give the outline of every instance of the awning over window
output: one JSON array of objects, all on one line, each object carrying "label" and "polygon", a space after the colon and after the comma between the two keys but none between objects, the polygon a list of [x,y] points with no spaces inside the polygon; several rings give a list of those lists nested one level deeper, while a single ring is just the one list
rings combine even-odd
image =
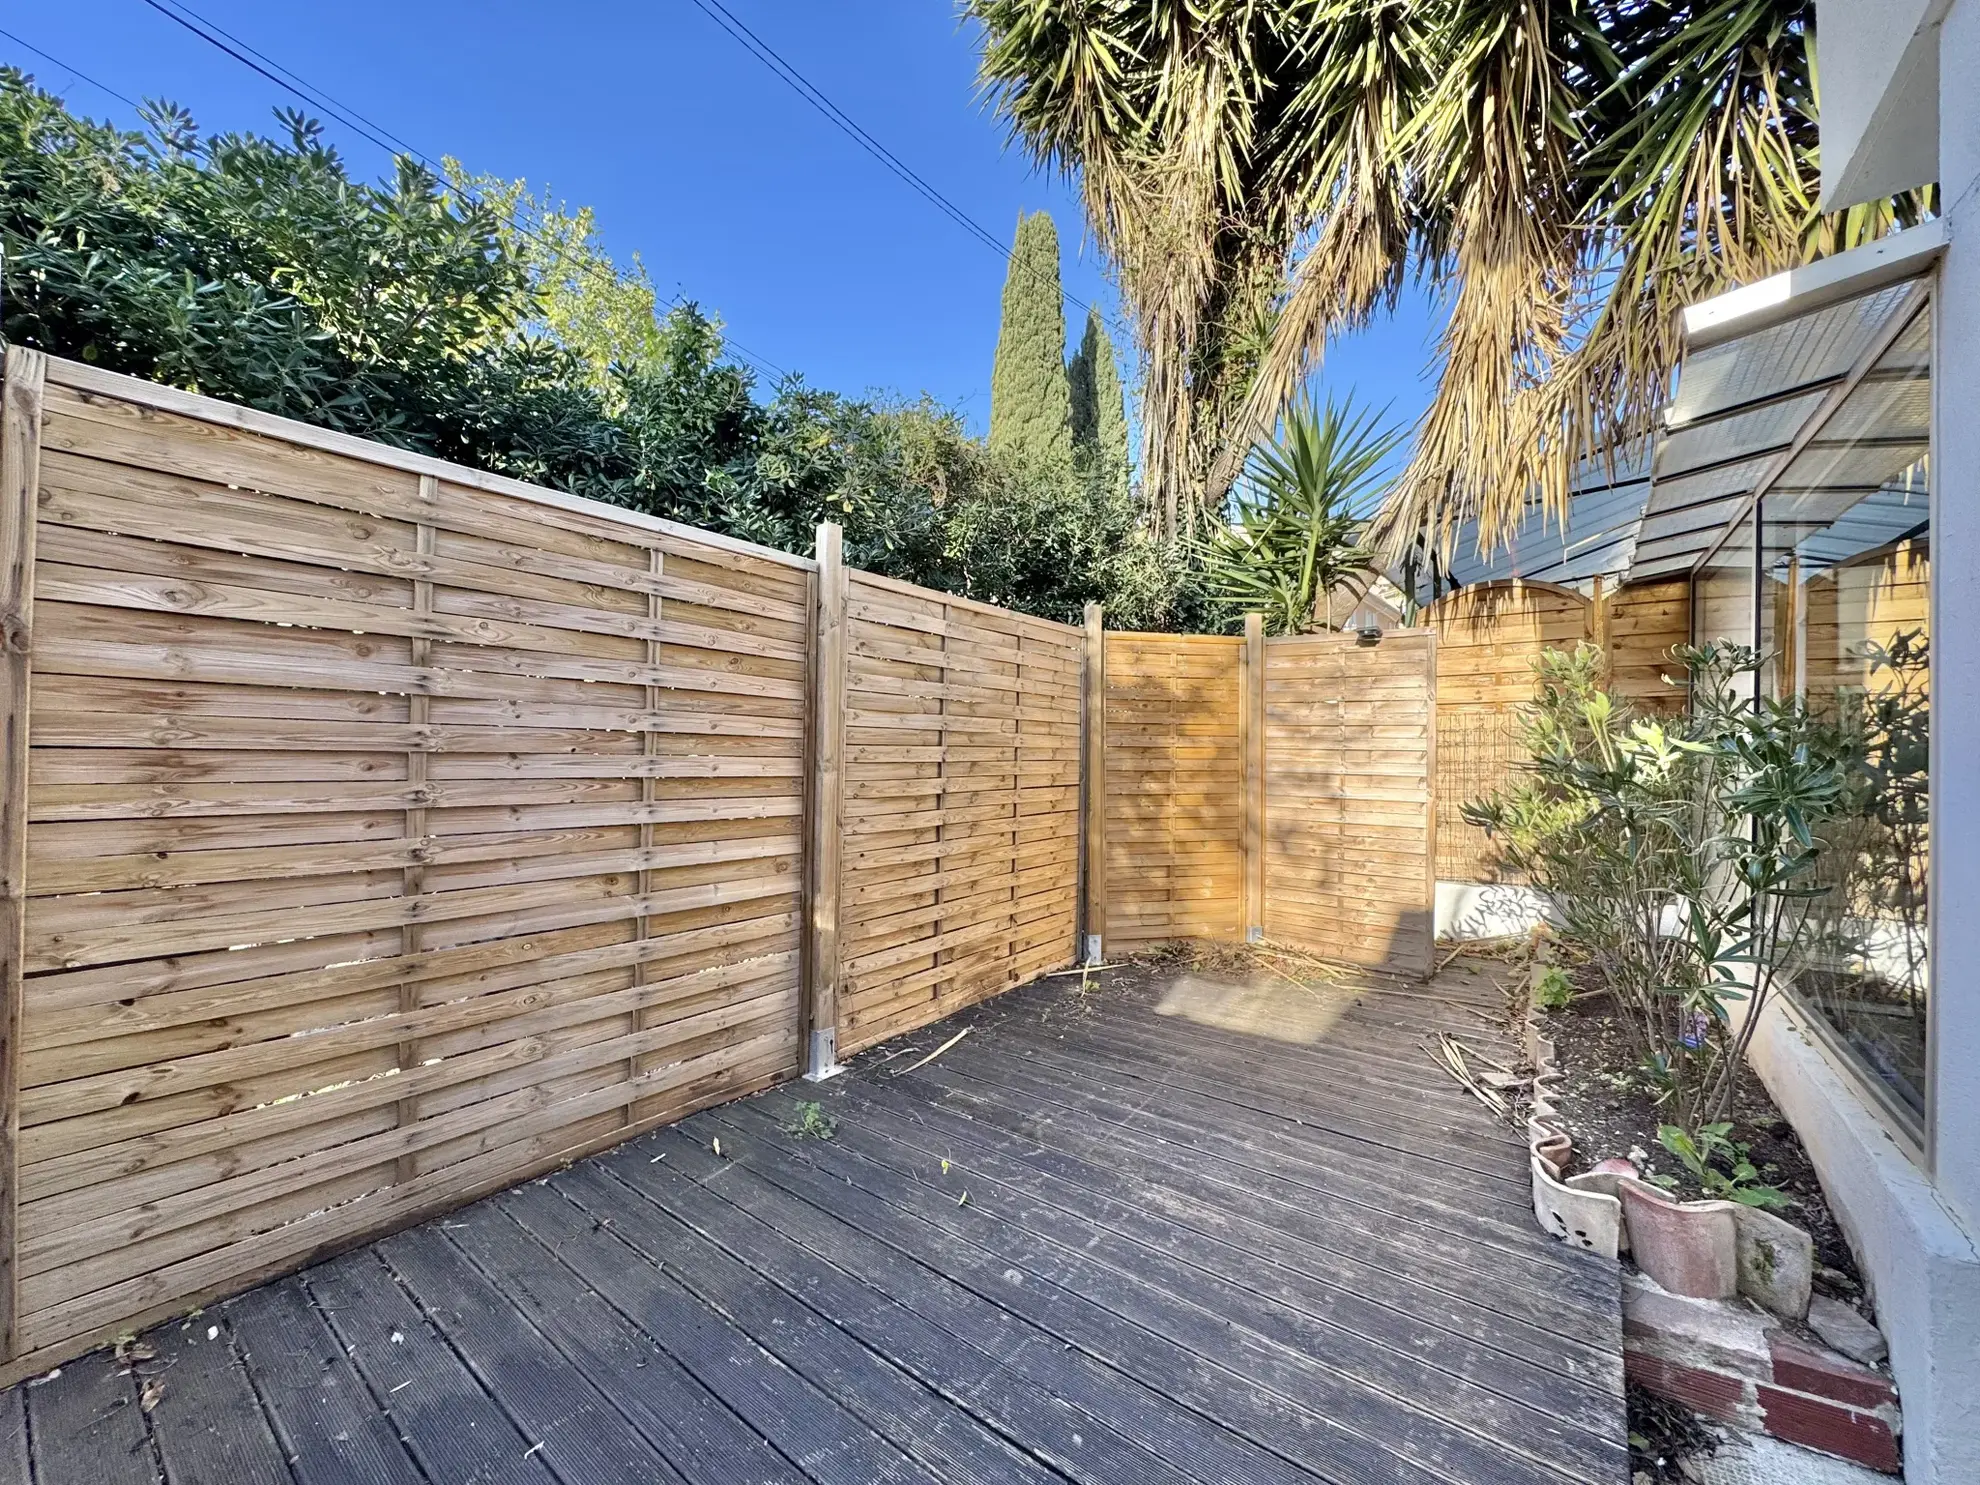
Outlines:
[{"label": "awning over window", "polygon": [[1535,503],[1509,543],[1481,555],[1470,522],[1455,536],[1448,577],[1460,586],[1513,577],[1575,585],[1599,575],[1630,581],[1689,572],[1763,493],[1768,497],[1769,541],[1787,540],[1808,572],[1907,537],[1926,522],[1927,494],[1920,466],[1928,450],[1931,413],[1929,275],[1945,236],[1936,221],[1706,301],[1685,315],[1686,354],[1650,460],[1590,464],[1576,475],[1565,523]]},{"label": "awning over window", "polygon": [[1807,532],[1803,565],[1829,565],[1899,538],[1924,523],[1926,493],[1916,469],[1928,451],[1930,427],[1929,268],[1943,236],[1935,223],[1699,305],[1686,316],[1687,352],[1657,444],[1649,496],[1635,543],[1631,579],[1689,571],[1761,494],[1768,496],[1769,521]]}]

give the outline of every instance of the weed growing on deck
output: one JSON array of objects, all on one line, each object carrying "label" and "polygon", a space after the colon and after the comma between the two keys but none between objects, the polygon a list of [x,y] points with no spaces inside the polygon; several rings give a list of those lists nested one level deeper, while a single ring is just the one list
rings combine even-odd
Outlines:
[{"label": "weed growing on deck", "polygon": [[796,1118],[785,1129],[796,1139],[809,1139],[830,1140],[836,1133],[836,1120],[824,1111],[821,1104],[815,1100],[798,1104]]}]

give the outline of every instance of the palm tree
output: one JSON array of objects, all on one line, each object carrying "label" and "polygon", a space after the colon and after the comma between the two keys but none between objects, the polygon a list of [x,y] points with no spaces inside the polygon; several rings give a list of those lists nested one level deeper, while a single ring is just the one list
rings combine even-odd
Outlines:
[{"label": "palm tree", "polygon": [[1252,448],[1316,368],[1329,337],[1363,324],[1419,275],[1448,302],[1438,388],[1378,530],[1388,547],[1447,547],[1458,523],[1475,515],[1487,543],[1510,531],[1535,489],[1562,510],[1572,468],[1644,437],[1665,397],[1678,351],[1678,309],[1700,296],[1877,236],[1927,209],[1921,196],[1827,217],[1818,211],[1812,0],[968,0],[983,29],[982,80],[1020,143],[1040,161],[1078,174],[1093,234],[1117,271],[1144,362],[1142,470],[1162,527],[1173,536],[1220,503]]},{"label": "palm tree", "polygon": [[1401,441],[1403,430],[1381,427],[1380,415],[1329,402],[1323,410],[1304,400],[1287,412],[1278,441],[1257,445],[1231,495],[1229,524],[1209,525],[1201,541],[1202,568],[1209,601],[1228,608],[1263,613],[1268,634],[1297,634],[1332,625],[1335,595],[1366,581],[1374,554],[1361,540],[1382,479],[1382,466]]}]

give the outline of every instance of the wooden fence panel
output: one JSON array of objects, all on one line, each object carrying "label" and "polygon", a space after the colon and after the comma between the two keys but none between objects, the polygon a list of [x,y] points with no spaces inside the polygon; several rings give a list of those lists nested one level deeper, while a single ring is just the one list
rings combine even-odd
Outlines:
[{"label": "wooden fence panel", "polygon": [[1690,642],[1690,578],[1682,576],[1623,587],[1607,595],[1601,627],[1608,656],[1609,689],[1641,712],[1666,715],[1681,714],[1687,705],[1686,671],[1672,656],[1673,648]]},{"label": "wooden fence panel", "polygon": [[1445,880],[1483,883],[1507,879],[1491,839],[1462,819],[1462,806],[1513,785],[1525,753],[1519,709],[1535,697],[1534,665],[1546,649],[1569,650],[1589,641],[1605,648],[1609,688],[1641,710],[1666,713],[1684,706],[1683,669],[1670,659],[1670,649],[1688,639],[1688,579],[1680,577],[1589,597],[1553,584],[1507,582],[1476,585],[1441,599],[1427,610],[1423,622],[1438,631],[1438,875]]},{"label": "wooden fence panel", "polygon": [[1105,933],[1108,950],[1182,938],[1241,939],[1245,936],[1242,638],[1108,632],[1105,637],[1104,812]]},{"label": "wooden fence panel", "polygon": [[1439,682],[1437,635],[1431,630],[1396,630],[1371,647],[1339,634],[1276,638],[1265,641],[1265,936],[1336,960],[1419,974],[1430,972],[1434,945],[1436,721]]},{"label": "wooden fence panel", "polygon": [[1078,907],[1083,636],[1079,630],[861,572],[848,573],[843,799],[840,828],[838,1037],[841,1055],[930,1022],[1073,960]]},{"label": "wooden fence panel", "polygon": [[1521,753],[1518,708],[1534,697],[1534,663],[1546,648],[1570,649],[1597,636],[1596,614],[1590,601],[1575,591],[1549,584],[1498,582],[1476,585],[1438,600],[1425,612],[1424,623],[1438,631],[1438,876],[1449,881],[1486,882],[1502,880],[1497,850],[1485,833],[1464,822],[1462,805],[1503,789],[1514,780]]},{"label": "wooden fence panel", "polygon": [[62,1353],[797,1071],[809,563],[73,365],[50,361],[43,403],[33,560],[33,640],[18,1063],[17,1243],[11,1255],[18,1328],[9,1377]]}]

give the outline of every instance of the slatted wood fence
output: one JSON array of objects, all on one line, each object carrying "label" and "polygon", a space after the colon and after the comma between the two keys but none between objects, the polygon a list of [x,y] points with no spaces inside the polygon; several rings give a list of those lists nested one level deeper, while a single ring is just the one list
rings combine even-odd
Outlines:
[{"label": "slatted wood fence", "polygon": [[1690,641],[1690,578],[1676,577],[1625,586],[1604,594],[1597,639],[1608,655],[1609,688],[1641,712],[1668,715],[1681,713],[1687,705],[1686,672],[1672,657],[1672,649]]},{"label": "slatted wood fence", "polygon": [[1264,935],[1336,960],[1428,975],[1434,946],[1437,712],[1440,698],[1438,638],[1432,630],[1389,631],[1373,646],[1339,634],[1273,638],[1264,644]]},{"label": "slatted wood fence", "polygon": [[1434,921],[1436,637],[1427,630],[1392,631],[1373,647],[1340,635],[1262,639],[1255,622],[1246,638],[1110,633],[1104,635],[1104,817],[1102,869],[1088,878],[1088,930],[1118,949],[1183,938],[1238,940],[1260,937],[1304,947],[1337,961],[1427,971]]},{"label": "slatted wood fence", "polygon": [[[13,695],[8,726],[26,728],[25,819],[11,819],[9,894],[20,906],[8,985],[13,1029],[7,1351],[32,1359],[136,1322],[796,1071],[810,564],[88,370],[12,352],[8,368],[10,559],[32,602],[10,664],[32,691]],[[23,480],[16,446],[38,450],[38,471]]]},{"label": "slatted wood fence", "polygon": [[1243,866],[1242,641],[1231,637],[1117,633],[1104,636],[1104,861],[1106,937],[1119,947],[1186,938],[1242,939],[1245,931]]},{"label": "slatted wood fence", "polygon": [[1476,585],[1440,599],[1425,612],[1424,623],[1438,631],[1438,875],[1446,881],[1491,882],[1504,877],[1495,844],[1461,817],[1464,804],[1512,786],[1524,754],[1520,710],[1535,694],[1535,663],[1548,648],[1571,651],[1586,641],[1604,649],[1610,689],[1644,712],[1668,712],[1684,705],[1683,670],[1670,657],[1671,647],[1685,642],[1689,634],[1688,580],[1681,578],[1586,594],[1552,584],[1509,581]]},{"label": "slatted wood fence", "polygon": [[1863,555],[1804,580],[1798,602],[1791,608],[1784,591],[1775,629],[1788,673],[1817,705],[1849,687],[1880,691],[1896,684],[1889,671],[1875,671],[1863,648],[1865,642],[1888,648],[1901,633],[1929,636],[1930,561],[1926,544],[1916,539]]},{"label": "slatted wood fence", "polygon": [[[1364,677],[1342,642],[1117,635],[1052,623],[845,568],[835,526],[804,559],[16,349],[6,354],[0,449],[0,1161],[0,1384],[137,1327],[684,1115],[934,1020],[1074,959],[1082,913],[1090,950],[1189,935],[1235,939],[1274,926],[1335,956],[1417,965],[1414,942],[1355,903],[1363,891],[1415,912],[1399,862],[1429,852],[1424,637],[1386,639]],[[1373,719],[1379,696],[1408,710],[1388,731],[1310,713],[1331,699]]]},{"label": "slatted wood fence", "polygon": [[1078,899],[1082,635],[1077,629],[860,572],[849,581],[840,898],[840,1050],[853,1050],[927,1023],[1068,962],[1073,953]]},{"label": "slatted wood fence", "polygon": [[[6,1147],[0,1154],[0,1375],[16,1376],[87,1344],[799,1070],[806,964],[827,940],[804,910],[825,885],[847,913],[830,961],[848,992],[831,1019],[853,1046],[914,1027],[1073,958],[1080,820],[1080,632],[843,569],[830,677],[823,675],[817,563],[17,350],[8,353],[0,566],[6,574],[0,860],[4,860]],[[837,802],[821,826],[821,748],[831,731]]]}]

